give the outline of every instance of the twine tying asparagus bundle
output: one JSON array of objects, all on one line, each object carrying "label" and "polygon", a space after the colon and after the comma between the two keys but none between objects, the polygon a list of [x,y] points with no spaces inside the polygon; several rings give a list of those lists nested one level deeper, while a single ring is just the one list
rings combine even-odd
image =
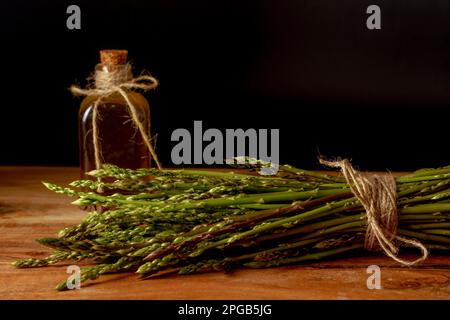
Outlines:
[{"label": "twine tying asparagus bundle", "polygon": [[119,93],[124,99],[128,107],[129,113],[134,124],[138,129],[141,136],[158,168],[162,168],[149,136],[143,123],[139,118],[137,110],[129,96],[126,90],[133,90],[137,89],[147,91],[158,87],[158,80],[150,75],[143,75],[133,78],[131,72],[131,68],[130,64],[126,64],[123,68],[117,68],[109,70],[101,65],[95,72],[94,76],[92,77],[94,81],[85,89],[79,87],[74,85],[70,86],[70,90],[74,95],[87,96],[95,96],[97,97],[94,103],[92,120],[95,163],[97,169],[101,168],[102,163],[102,159],[100,142],[98,125],[99,113],[98,108],[101,104],[104,98],[114,93]]},{"label": "twine tying asparagus bundle", "polygon": [[[411,266],[425,260],[428,256],[428,251],[422,243],[416,240],[403,237],[397,235],[398,218],[397,203],[397,192],[396,181],[392,175],[377,175],[375,174],[365,175],[354,169],[348,159],[329,161],[323,159],[319,159],[320,163],[330,167],[339,168],[348,184],[352,192],[359,201],[366,211],[367,221],[367,226],[365,242],[365,248],[370,251],[376,250],[378,244],[387,256],[400,263],[407,266]],[[422,256],[414,261],[407,261],[402,259],[397,256],[399,249],[394,242],[396,240],[418,248],[422,251]]]}]

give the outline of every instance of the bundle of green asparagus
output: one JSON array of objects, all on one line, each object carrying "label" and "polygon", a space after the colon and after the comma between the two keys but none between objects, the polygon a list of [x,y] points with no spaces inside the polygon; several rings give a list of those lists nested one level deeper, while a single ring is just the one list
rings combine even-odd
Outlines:
[{"label": "bundle of green asparagus", "polygon": [[[293,264],[330,257],[352,251],[363,251],[367,225],[366,212],[343,177],[299,169],[286,165],[280,166],[277,176],[260,176],[252,172],[239,173],[216,171],[187,170],[125,169],[110,165],[106,165],[89,173],[97,181],[85,180],[73,181],[68,188],[48,183],[43,183],[49,190],[77,198],[72,204],[84,207],[89,206],[98,209],[89,213],[80,224],[61,230],[56,238],[37,239],[39,243],[55,249],[54,253],[44,259],[22,259],[13,264],[21,268],[46,266],[65,260],[85,260],[91,264],[82,269],[81,281],[93,280],[105,273],[136,271],[143,279],[170,273],[186,274],[216,270],[227,271],[235,267],[261,268]],[[450,250],[450,166],[436,169],[423,169],[407,175],[396,177],[397,191],[398,223],[397,234],[418,240],[429,250]],[[68,284],[64,281],[57,286],[58,291],[66,289]]]}]

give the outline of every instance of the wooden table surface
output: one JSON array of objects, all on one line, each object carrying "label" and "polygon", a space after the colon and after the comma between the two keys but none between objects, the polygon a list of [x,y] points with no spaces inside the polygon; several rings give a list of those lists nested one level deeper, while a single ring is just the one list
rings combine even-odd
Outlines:
[{"label": "wooden table surface", "polygon": [[[47,191],[41,184],[41,180],[64,184],[78,178],[78,168],[50,167],[0,167],[0,299],[450,299],[450,256],[431,256],[426,262],[415,268],[405,268],[385,257],[370,255],[297,266],[258,270],[242,269],[229,274],[212,273],[184,276],[173,275],[158,279],[140,280],[133,273],[102,276],[100,279],[83,284],[81,289],[62,292],[55,291],[54,286],[60,281],[68,277],[66,272],[67,264],[35,269],[16,269],[10,265],[15,259],[26,257],[43,257],[51,251],[33,241],[35,238],[52,236],[63,227],[79,223],[86,213],[70,204],[70,198]],[[381,267],[381,290],[368,290],[367,285],[367,267],[374,264]]]}]

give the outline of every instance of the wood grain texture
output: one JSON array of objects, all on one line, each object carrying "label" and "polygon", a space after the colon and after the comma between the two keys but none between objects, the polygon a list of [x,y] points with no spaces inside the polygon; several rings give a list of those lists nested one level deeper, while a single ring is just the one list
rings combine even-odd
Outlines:
[{"label": "wood grain texture", "polygon": [[[81,290],[58,292],[54,290],[54,286],[66,277],[66,265],[60,264],[56,266],[34,269],[16,269],[10,265],[15,259],[26,257],[44,257],[50,250],[34,242],[35,238],[53,236],[61,228],[80,222],[86,213],[69,204],[71,199],[49,192],[40,184],[41,180],[64,184],[78,178],[78,168],[36,167],[0,167],[0,299],[450,299],[450,256],[432,256],[423,264],[415,268],[403,268],[386,257],[369,255],[362,257],[355,257],[298,266],[259,270],[241,269],[229,274],[213,273],[183,276],[173,275],[158,279],[140,280],[132,273],[103,276],[99,279],[82,285]],[[366,284],[367,278],[366,267],[373,264],[381,266],[382,290],[368,290]]]}]

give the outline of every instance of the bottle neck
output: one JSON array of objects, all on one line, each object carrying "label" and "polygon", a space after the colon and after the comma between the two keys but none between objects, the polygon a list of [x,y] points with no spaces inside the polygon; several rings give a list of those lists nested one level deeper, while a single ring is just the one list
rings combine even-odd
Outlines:
[{"label": "bottle neck", "polygon": [[98,64],[95,69],[95,73],[94,77],[95,81],[95,85],[97,89],[108,89],[118,85],[132,79],[131,65],[127,63],[123,65],[114,65]]}]

